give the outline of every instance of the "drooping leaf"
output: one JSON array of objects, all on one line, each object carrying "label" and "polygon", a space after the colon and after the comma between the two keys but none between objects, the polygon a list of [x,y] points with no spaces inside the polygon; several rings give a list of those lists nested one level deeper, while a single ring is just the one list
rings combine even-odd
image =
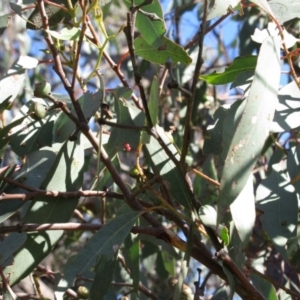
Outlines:
[{"label": "drooping leaf", "polygon": [[159,111],[158,112],[159,106],[159,85],[158,78],[155,76],[152,81],[150,93],[148,106],[151,119],[154,127],[157,123],[158,119],[158,115]]},{"label": "drooping leaf", "polygon": [[289,239],[287,243],[287,253],[288,259],[290,264],[296,268],[297,272],[299,272],[300,270],[300,241],[299,236],[297,236]]},{"label": "drooping leaf", "polygon": [[253,178],[251,173],[246,184],[238,196],[235,200],[230,206],[231,215],[236,228],[244,248],[247,246],[250,237],[251,237],[254,226],[256,214],[255,209],[255,202],[253,182]]},{"label": "drooping leaf", "polygon": [[[201,199],[201,204],[204,205],[211,204],[216,202],[218,198],[218,187],[215,185],[209,182],[200,176],[198,176],[194,179],[193,183],[194,193],[197,198],[197,199]],[[209,155],[205,161],[202,167],[201,171],[212,179],[216,181],[218,181],[216,168],[215,165],[213,155]]]},{"label": "drooping leaf", "polygon": [[222,152],[223,144],[222,137],[223,135],[224,121],[227,116],[228,112],[229,111],[222,106],[220,106],[216,111],[214,114],[214,118],[215,122],[214,125],[212,125],[208,126],[204,144],[203,148],[203,152],[205,155],[214,154],[219,154]]},{"label": "drooping leaf", "polygon": [[46,30],[50,35],[59,40],[69,41],[70,40],[79,40],[81,30],[78,28],[74,27],[70,29],[67,28],[63,28],[59,33],[58,31]]},{"label": "drooping leaf", "polygon": [[[68,141],[63,144],[56,157],[50,170],[41,185],[39,189],[48,190],[73,191],[82,189],[83,178],[84,150],[79,140],[75,142]],[[62,235],[64,231],[47,231],[42,234],[38,233],[28,233],[26,241],[23,248],[15,255],[15,264],[4,269],[5,274],[10,274],[10,283],[13,284],[26,276],[39,264],[41,260],[47,256]],[[43,197],[36,197],[32,203],[23,220],[24,223],[45,223],[68,222],[78,202],[78,198],[69,198],[57,197],[48,201]]]},{"label": "drooping leaf", "polygon": [[220,299],[224,300],[228,300],[230,299],[229,296],[230,294],[229,287],[225,285],[221,287],[215,291],[212,298],[210,299],[213,300],[220,300]]},{"label": "drooping leaf", "polygon": [[[163,37],[166,31],[165,26],[163,19],[163,13],[160,1],[154,0],[148,5],[142,7],[141,9],[147,13],[149,13],[156,17],[156,20],[153,20],[148,16],[144,14],[139,10],[136,17],[136,25],[139,31],[147,43],[155,49],[161,47],[164,43],[164,39]],[[142,0],[135,1],[135,5],[141,4],[144,1]]]},{"label": "drooping leaf", "polygon": [[[242,109],[235,125],[230,133],[226,127],[228,136],[223,135],[224,143],[224,147],[221,156],[221,165],[224,165],[221,174],[221,187],[220,196],[218,204],[218,221],[220,222],[229,206],[237,197],[244,187],[265,143],[274,114],[277,98],[277,92],[279,85],[280,72],[279,45],[275,37],[269,37],[263,43],[260,51],[253,81],[248,97],[244,102]],[[268,64],[269,59],[273,61],[272,65]],[[268,78],[267,82],[265,78]]]},{"label": "drooping leaf", "polygon": [[0,38],[4,32],[9,24],[13,16],[13,14],[11,13],[9,14],[8,14],[0,16]]},{"label": "drooping leaf", "polygon": [[287,166],[288,174],[291,179],[291,182],[295,189],[298,194],[300,193],[300,178],[299,165],[300,159],[299,161],[300,155],[300,149],[299,145],[295,146],[294,146],[290,149],[289,154],[287,160]]},{"label": "drooping leaf", "polygon": [[297,222],[298,204],[297,195],[293,186],[290,182],[290,179],[286,171],[285,161],[281,161],[278,163],[272,165],[272,172],[267,178],[262,181],[257,190],[257,208],[264,213],[260,217],[264,229],[273,242],[277,249],[286,260],[287,256],[285,247],[287,240],[295,235],[295,230]]},{"label": "drooping leaf", "polygon": [[211,20],[211,19],[225,15],[227,13],[232,10],[239,4],[240,0],[214,0],[209,2],[209,11],[207,16],[207,20]]},{"label": "drooping leaf", "polygon": [[300,126],[300,91],[295,81],[293,81],[286,85],[279,91],[278,96],[279,102],[276,108],[274,118],[270,130],[273,132],[280,132],[289,131]]},{"label": "drooping leaf", "polygon": [[244,57],[239,57],[235,58],[231,65],[225,69],[226,70],[222,73],[218,73],[214,72],[214,73],[208,75],[204,75],[200,76],[200,79],[207,81],[208,83],[217,85],[226,84],[234,81],[237,76],[242,73],[248,71],[254,71],[257,61],[257,56],[246,56]]},{"label": "drooping leaf", "polygon": [[22,86],[25,79],[25,69],[32,69],[36,67],[38,63],[37,59],[27,56],[20,56],[19,58],[1,79],[0,82],[0,103],[1,103],[9,98],[9,103],[12,103],[17,96]]},{"label": "drooping leaf", "polygon": [[[54,152],[56,147],[54,148],[47,148],[40,149],[40,151],[32,152],[27,154],[25,163],[22,168],[16,171],[13,178],[15,180],[33,188],[39,188],[44,179],[53,163],[56,156]],[[12,199],[8,201],[0,201],[0,224],[7,219],[26,203],[26,202],[19,200],[14,200]],[[4,191],[7,193],[24,193],[23,189],[11,185]]]},{"label": "drooping leaf", "polygon": [[170,58],[175,65],[178,62],[188,65],[192,61],[185,50],[180,46],[176,44],[164,36],[162,39],[162,46],[157,49],[147,43],[147,42],[142,35],[134,40],[135,53],[140,56],[146,60],[157,64],[164,65]]},{"label": "drooping leaf", "polygon": [[133,287],[136,293],[138,290],[140,279],[140,256],[139,241],[139,237],[132,234],[129,234],[126,238],[124,244],[124,248],[122,252],[125,258],[126,264],[130,271],[130,277],[133,281]]},{"label": "drooping leaf", "polygon": [[244,251],[245,247],[243,247],[243,245],[239,235],[233,221],[230,221],[230,244],[227,246],[228,250],[228,254],[240,270],[241,271],[243,271],[246,259]]},{"label": "drooping leaf", "polygon": [[27,236],[25,233],[10,233],[5,239],[0,242],[0,266],[2,270],[5,266],[6,266],[10,259],[12,259],[14,253],[17,252],[24,243],[25,243]]},{"label": "drooping leaf", "polygon": [[300,0],[287,1],[283,0],[272,0],[268,2],[274,14],[278,21],[282,24],[286,22],[295,18],[299,18],[300,14]]},{"label": "drooping leaf", "polygon": [[271,16],[275,18],[275,17],[269,4],[270,3],[266,1],[268,0],[249,0],[254,3],[258,6],[264,11]]},{"label": "drooping leaf", "polygon": [[265,299],[272,300],[278,300],[278,299],[275,288],[274,287],[269,281],[255,274],[251,274],[251,279],[254,285],[261,293],[265,298]]},{"label": "drooping leaf", "polygon": [[[9,165],[11,166],[7,166],[7,168],[5,168],[1,171],[0,172],[0,176],[6,178],[11,178],[14,172],[16,165]],[[0,179],[0,195],[3,192],[8,185],[9,184],[4,181],[5,180]]]},{"label": "drooping leaf", "polygon": [[115,254],[109,259],[104,255],[100,255],[98,259],[98,261],[95,267],[95,272],[96,274],[91,287],[89,295],[91,300],[95,300],[102,299],[107,293],[111,283],[115,269],[115,268],[117,261],[118,251],[115,251]]},{"label": "drooping leaf", "polygon": [[[256,42],[261,44],[264,40],[266,38],[270,35],[275,36],[281,41],[282,39],[278,28],[276,24],[274,23],[269,22],[268,25],[267,29],[259,30],[261,29],[256,28],[253,35],[251,36],[252,40]],[[284,29],[283,30],[284,39],[285,45],[288,49],[289,48],[293,47],[298,40],[293,35],[289,33]],[[280,48],[283,48],[282,44]]]},{"label": "drooping leaf", "polygon": [[[8,138],[8,139],[13,150],[16,153],[20,156],[22,156],[26,154],[37,150],[43,147],[52,145],[52,135],[55,117],[53,111],[43,119],[39,120],[34,120],[29,117],[24,119],[20,125],[13,128],[12,129]],[[29,113],[29,109],[30,103],[28,103],[22,107],[19,113],[16,117],[17,120],[23,118],[21,117]]]},{"label": "drooping leaf", "polygon": [[73,284],[74,279],[79,276],[92,267],[100,256],[104,254],[108,260],[111,259],[118,250],[134,224],[140,212],[127,211],[112,220],[103,227],[88,241],[86,245],[72,260],[68,265],[63,277],[58,284],[56,291],[56,297],[61,298],[68,287]]}]

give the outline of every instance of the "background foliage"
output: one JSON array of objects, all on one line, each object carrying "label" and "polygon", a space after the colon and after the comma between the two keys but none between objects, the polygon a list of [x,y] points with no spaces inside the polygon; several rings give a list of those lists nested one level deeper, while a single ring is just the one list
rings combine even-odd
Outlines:
[{"label": "background foliage", "polygon": [[1,166],[0,175],[0,267],[2,299],[232,299],[296,299],[300,297],[298,212],[299,202],[299,107],[300,91],[298,50],[300,5],[299,0],[205,1],[151,1],[93,0],[36,1],[25,0],[16,2],[2,1],[0,21],[0,114],[1,118],[0,143]]}]

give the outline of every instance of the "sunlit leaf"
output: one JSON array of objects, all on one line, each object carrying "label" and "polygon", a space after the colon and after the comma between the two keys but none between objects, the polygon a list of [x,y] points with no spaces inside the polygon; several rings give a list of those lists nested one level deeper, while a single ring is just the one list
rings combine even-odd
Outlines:
[{"label": "sunlit leaf", "polygon": [[232,10],[239,4],[240,0],[215,0],[209,2],[209,11],[207,16],[207,20],[210,20],[217,17],[224,15]]},{"label": "sunlit leaf", "polygon": [[230,206],[231,215],[236,228],[240,238],[245,249],[251,236],[253,231],[255,220],[256,215],[255,208],[255,202],[253,182],[253,178],[251,173],[246,184],[238,196],[235,200]]},{"label": "sunlit leaf", "polygon": [[178,61],[185,64],[188,64],[192,61],[185,50],[180,46],[176,44],[164,36],[162,39],[162,46],[157,49],[147,43],[147,41],[141,36],[134,40],[135,53],[145,59],[151,62],[163,65],[167,62],[170,58],[175,65]]},{"label": "sunlit leaf", "polygon": [[275,17],[269,4],[270,3],[266,1],[268,0],[249,0],[254,3],[258,6],[264,11],[268,14],[273,17]]},{"label": "sunlit leaf", "polygon": [[[244,187],[250,175],[267,137],[272,119],[274,115],[277,98],[277,92],[279,85],[280,72],[279,45],[277,40],[273,37],[269,37],[263,43],[260,51],[253,81],[248,98],[244,101],[244,106],[240,112],[235,125],[231,132],[227,128],[223,129],[228,131],[227,136],[223,136],[224,143],[221,158],[221,165],[224,164],[221,174],[221,187],[220,196],[218,204],[218,222],[222,219],[229,206],[237,197]],[[273,61],[272,65],[268,64],[269,59]]]},{"label": "sunlit leaf", "polygon": [[13,102],[17,96],[22,86],[25,79],[25,73],[26,69],[32,69],[36,67],[38,63],[37,59],[27,56],[20,56],[19,58],[1,79],[0,82],[0,103],[1,103],[9,98],[9,103]]},{"label": "sunlit leaf", "polygon": [[267,233],[280,253],[287,260],[287,256],[285,246],[289,238],[295,236],[295,230],[297,222],[298,208],[298,204],[297,195],[293,186],[290,182],[290,179],[286,171],[285,161],[281,161],[278,163],[272,165],[272,172],[267,178],[262,181],[257,190],[257,208],[264,213],[260,217],[264,229]]},{"label": "sunlit leaf", "polygon": [[285,0],[272,0],[268,2],[268,3],[272,10],[275,16],[281,24],[290,20],[297,18],[299,18],[300,14],[300,0],[287,1]]},{"label": "sunlit leaf", "polygon": [[66,28],[64,28],[59,32],[50,30],[46,30],[50,35],[59,40],[66,40],[64,41],[73,40],[79,40],[81,30],[78,28],[74,27],[70,29]]},{"label": "sunlit leaf", "polygon": [[8,14],[0,16],[0,38],[2,34],[3,34],[7,27],[10,23],[11,19],[12,19],[13,15],[11,12],[10,14]]},{"label": "sunlit leaf", "polygon": [[278,96],[279,102],[276,108],[274,117],[273,121],[271,125],[271,132],[280,132],[289,131],[300,126],[300,100],[299,102],[300,96],[300,91],[295,81],[293,81],[286,85],[279,91]]},{"label": "sunlit leaf", "polygon": [[204,75],[200,76],[200,79],[207,81],[208,83],[217,85],[226,84],[234,81],[237,76],[242,73],[246,71],[254,71],[257,61],[257,56],[246,56],[244,57],[239,57],[235,58],[232,64],[228,67],[227,67],[223,73],[218,73],[214,72],[214,73],[208,75]]}]

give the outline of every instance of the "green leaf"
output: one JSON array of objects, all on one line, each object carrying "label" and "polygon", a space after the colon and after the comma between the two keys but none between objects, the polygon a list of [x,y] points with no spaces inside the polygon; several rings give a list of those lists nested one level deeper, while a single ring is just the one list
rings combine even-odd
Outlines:
[{"label": "green leaf", "polygon": [[[3,169],[5,170],[0,171],[0,176],[6,178],[11,178],[14,172],[16,165],[9,165],[11,166],[6,166],[8,167]],[[0,194],[2,194],[5,189],[8,185],[9,184],[4,181],[0,179]]]},{"label": "green leaf", "polygon": [[[152,20],[142,12],[138,11],[136,18],[136,26],[143,37],[147,43],[153,47],[155,50],[164,44],[164,39],[163,37],[166,31],[165,26],[163,19],[163,13],[161,5],[159,0],[153,0],[151,4],[141,7],[142,10],[148,13],[154,14],[161,20]],[[135,6],[143,2],[143,0],[135,1]]]},{"label": "green leaf", "polygon": [[[79,139],[76,143],[68,141],[63,144],[56,157],[50,170],[40,187],[41,190],[78,191],[82,188],[83,178],[84,150],[80,143]],[[16,255],[14,260],[15,264],[4,269],[6,275],[10,274],[10,283],[14,284],[26,276],[49,254],[53,247],[62,236],[63,231],[46,231],[42,233],[29,233],[24,246]],[[24,223],[53,223],[68,222],[78,202],[78,198],[67,198],[59,197],[46,201],[44,197],[38,197],[34,199],[23,220]]]},{"label": "green leaf", "polygon": [[25,233],[11,233],[5,238],[0,243],[0,266],[2,270],[5,266],[6,266],[8,262],[12,257],[15,252],[25,243],[27,236]]},{"label": "green leaf", "polygon": [[150,93],[148,106],[151,120],[154,126],[156,125],[158,120],[159,106],[159,85],[158,78],[155,76],[152,81]]},{"label": "green leaf", "polygon": [[231,215],[239,236],[242,243],[243,247],[245,249],[252,234],[255,222],[256,215],[255,208],[255,202],[253,182],[253,178],[252,173],[248,179],[246,184],[238,196],[235,200],[230,206]]},{"label": "green leaf", "polygon": [[[180,171],[169,157],[161,147],[157,140],[151,136],[149,143],[145,145],[152,162],[154,171],[160,175],[166,181],[169,186],[170,193],[174,200],[175,200],[188,209],[192,210],[191,200],[190,199],[189,192]],[[176,147],[171,142],[165,134],[163,129],[157,125],[156,127],[158,133],[175,157],[179,157]]]},{"label": "green leaf", "polygon": [[287,243],[287,253],[288,259],[290,264],[296,268],[297,272],[300,272],[300,243],[299,234],[298,236],[290,238]]},{"label": "green leaf", "polygon": [[1,79],[0,82],[0,104],[10,98],[8,103],[12,103],[19,93],[25,79],[25,69],[32,69],[36,67],[38,63],[37,59],[27,56],[20,56],[16,62],[13,65]]},{"label": "green leaf", "polygon": [[285,0],[272,0],[268,2],[275,16],[280,23],[283,24],[283,23],[296,18],[299,18],[300,14],[300,0],[287,1]]},{"label": "green leaf", "polygon": [[[96,93],[92,93],[89,91],[85,92],[77,101],[78,101],[85,117],[88,121],[94,116],[95,112],[99,109],[101,101],[104,95],[102,89],[99,89]],[[75,124],[64,112],[60,112],[55,122],[54,127],[54,142],[62,143],[69,138],[76,128]],[[76,114],[75,110],[73,106],[69,105],[71,112]],[[56,95],[55,98],[61,97],[61,95]],[[68,102],[64,98],[63,101]]]},{"label": "green leaf", "polygon": [[227,300],[231,299],[229,297],[230,294],[229,287],[225,285],[216,290],[211,299],[212,300],[221,300],[219,299],[225,300]]},{"label": "green leaf", "polygon": [[271,174],[267,178],[262,181],[257,190],[257,206],[263,213],[260,217],[264,229],[273,242],[277,249],[286,260],[287,258],[286,249],[285,247],[287,240],[295,235],[295,230],[297,222],[298,208],[298,204],[297,195],[293,186],[290,182],[290,179],[286,171],[285,161],[281,161],[271,166],[272,170]]},{"label": "green leaf", "polygon": [[108,261],[112,258],[121,245],[133,226],[140,213],[138,212],[128,211],[120,215],[119,215],[105,225],[90,239],[82,250],[75,256],[67,267],[62,278],[59,283],[55,294],[57,298],[61,299],[61,298],[68,287],[72,285],[75,278],[91,268],[101,255],[105,255]]},{"label": "green leaf", "polygon": [[[51,111],[44,119],[38,120],[33,120],[29,117],[24,119],[22,123],[18,126],[12,128],[11,133],[9,137],[10,144],[14,152],[20,156],[22,156],[39,149],[45,146],[52,146],[52,135],[54,123],[55,116],[53,116],[55,112]],[[16,119],[20,119],[22,115],[28,114],[28,106],[30,106],[30,103],[28,103],[22,107],[19,113],[16,117]]]},{"label": "green leaf", "polygon": [[[56,6],[54,6],[50,4],[45,4],[45,11],[48,18],[49,27],[52,27],[60,23],[65,22],[71,20],[71,15],[67,12]],[[43,26],[42,17],[41,15],[38,7],[36,7],[29,17],[26,25],[27,29],[38,30],[36,29],[41,29]],[[66,0],[53,0],[52,2],[68,7],[68,1]],[[71,0],[72,4],[74,5],[79,0]]]},{"label": "green leaf", "polygon": [[[13,179],[26,185],[38,189],[40,186],[52,165],[56,155],[54,154],[55,149],[46,147],[38,151],[27,154],[25,163],[22,168],[15,172]],[[0,224],[7,219],[16,212],[19,208],[23,206],[26,202],[19,200],[14,200],[13,199],[6,201],[0,201]],[[7,193],[24,193],[23,189],[11,185],[4,191]]]},{"label": "green leaf", "polygon": [[[238,196],[244,187],[260,154],[263,147],[269,131],[271,121],[274,115],[277,97],[277,93],[279,85],[280,72],[279,44],[277,39],[273,37],[268,37],[262,45],[260,51],[253,81],[248,97],[239,108],[238,114],[230,124],[234,124],[233,128],[224,127],[224,131],[228,131],[223,136],[223,150],[220,156],[220,162],[222,170],[220,173],[221,177],[221,183],[220,196],[218,204],[218,222],[220,223],[229,206]],[[271,59],[272,64],[268,63]]]},{"label": "green leaf", "polygon": [[130,278],[132,278],[134,291],[137,293],[138,291],[140,279],[140,258],[139,237],[134,235],[130,233],[126,238],[125,241],[124,246],[125,246],[122,252],[125,258],[126,264],[130,271]]},{"label": "green leaf", "polygon": [[164,65],[170,58],[174,64],[180,62],[187,65],[191,63],[192,59],[188,55],[186,51],[180,46],[176,44],[164,36],[162,39],[162,46],[158,49],[154,48],[153,46],[149,45],[142,35],[134,40],[134,46],[136,55],[140,56],[146,60],[157,64]]},{"label": "green leaf", "polygon": [[289,154],[287,160],[287,166],[288,174],[291,179],[291,181],[297,193],[300,194],[300,186],[299,169],[300,159],[299,161],[300,155],[300,146],[298,145],[293,147],[292,147],[289,152]]},{"label": "green leaf", "polygon": [[10,23],[11,20],[13,16],[13,13],[9,13],[11,14],[8,14],[0,16],[0,38]]},{"label": "green leaf", "polygon": [[225,15],[229,10],[230,8],[231,10],[234,8],[239,4],[240,0],[215,0],[209,2],[209,9],[207,17],[207,20],[211,20],[211,19],[219,17]]},{"label": "green leaf", "polygon": [[91,287],[90,292],[90,297],[89,299],[93,300],[97,300],[102,299],[107,293],[109,289],[113,276],[117,262],[118,251],[116,251],[112,258],[108,259],[105,255],[100,255],[100,256],[97,263],[95,268],[95,272],[96,274]]},{"label": "green leaf", "polygon": [[254,71],[257,61],[257,56],[245,56],[243,57],[239,57],[235,58],[231,65],[225,69],[226,70],[222,73],[217,73],[216,71],[211,74],[207,75],[201,75],[200,78],[201,79],[211,84],[218,85],[227,84],[234,81],[237,76],[242,73],[248,71]]},{"label": "green leaf", "polygon": [[81,31],[80,28],[79,28],[74,27],[70,29],[66,28],[63,28],[59,33],[58,31],[46,30],[47,34],[48,33],[55,38],[59,40],[65,40],[63,41],[74,40],[79,40],[80,35]]},{"label": "green leaf", "polygon": [[254,3],[258,6],[264,11],[271,16],[275,17],[269,4],[270,3],[266,1],[268,0],[249,0]]},{"label": "green leaf", "polygon": [[300,126],[300,111],[299,113],[300,105],[300,100],[299,102],[300,95],[300,91],[295,81],[293,81],[286,85],[279,91],[278,96],[279,102],[276,109],[272,125],[270,130],[273,132],[280,132],[289,131],[296,128]]},{"label": "green leaf", "polygon": [[230,241],[229,233],[227,228],[225,227],[224,226],[221,230],[219,235],[225,246],[228,246]]},{"label": "green leaf", "polygon": [[[203,148],[203,153],[204,155],[215,154],[219,154],[222,152],[223,144],[223,136],[224,122],[226,118],[229,111],[230,110],[226,109],[222,106],[220,106],[216,111],[214,114],[214,118],[215,122],[214,125],[210,125],[208,126]],[[233,104],[230,109],[233,110],[231,109],[237,105]],[[242,102],[236,102],[238,104]]]},{"label": "green leaf", "polygon": [[265,299],[270,300],[276,300],[278,299],[275,288],[274,287],[269,281],[255,274],[251,274],[251,280],[256,288],[258,289],[265,298]]}]

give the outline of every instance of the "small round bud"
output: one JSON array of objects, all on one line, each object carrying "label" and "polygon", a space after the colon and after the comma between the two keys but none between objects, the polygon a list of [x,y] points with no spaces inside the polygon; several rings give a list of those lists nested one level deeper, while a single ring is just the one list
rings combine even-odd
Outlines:
[{"label": "small round bud", "polygon": [[38,83],[35,85],[34,96],[41,98],[45,98],[49,96],[51,93],[51,86],[49,82],[44,81],[39,83]]},{"label": "small round bud", "polygon": [[88,299],[89,295],[89,290],[84,286],[79,286],[77,290],[78,295],[79,293],[80,298],[87,299]]},{"label": "small round bud", "polygon": [[47,112],[47,108],[43,105],[42,104],[37,102],[33,102],[30,107],[28,111],[28,115],[29,113],[32,119],[33,118],[35,120],[40,120],[44,118]]},{"label": "small round bud", "polygon": [[139,169],[135,166],[130,170],[129,174],[132,178],[136,178],[140,177],[141,174],[140,173]]}]

